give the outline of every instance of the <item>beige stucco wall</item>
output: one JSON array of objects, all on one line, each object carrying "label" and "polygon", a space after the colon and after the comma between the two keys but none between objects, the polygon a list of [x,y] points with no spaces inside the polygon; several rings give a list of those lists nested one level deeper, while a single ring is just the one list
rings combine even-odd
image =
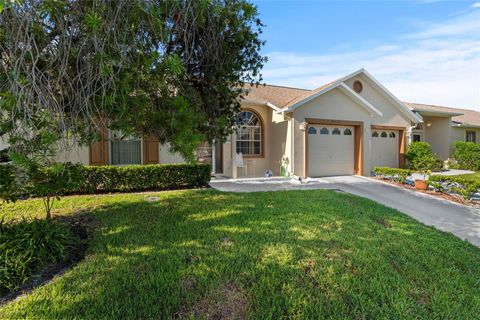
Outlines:
[{"label": "beige stucco wall", "polygon": [[263,155],[256,157],[244,157],[244,161],[247,165],[247,171],[243,168],[238,168],[234,165],[233,160],[236,144],[235,134],[231,135],[223,145],[223,175],[229,177],[235,178],[256,177],[263,177],[266,170],[272,170],[273,175],[280,175],[280,167],[279,162],[284,155],[290,159],[290,167],[292,162],[292,153],[291,124],[288,119],[283,114],[278,114],[271,108],[265,105],[250,103],[243,103],[241,109],[250,109],[255,111],[261,118],[263,125]]},{"label": "beige stucco wall", "polygon": [[[465,141],[466,135],[466,130],[465,128],[457,127],[458,128],[452,127],[450,131],[450,140],[452,144],[456,141]],[[478,136],[478,133],[477,134]]]},{"label": "beige stucco wall", "polygon": [[364,148],[363,171],[365,175],[369,175],[371,166],[370,162],[371,144],[371,125],[380,125],[402,127],[408,128],[411,125],[409,120],[399,113],[398,109],[391,103],[380,96],[379,93],[366,82],[362,80],[363,86],[363,97],[384,115],[381,117],[371,117],[367,111],[355,101],[338,89],[334,89],[308,102],[294,111],[293,114],[295,130],[294,141],[294,154],[295,158],[294,169],[295,174],[299,176],[305,176],[305,163],[304,136],[303,131],[299,131],[301,124],[308,118],[312,118],[351,121],[359,121],[363,123],[363,144]]},{"label": "beige stucco wall", "polygon": [[[283,115],[275,113],[272,109],[271,114],[271,129],[269,133],[270,137],[269,141],[270,143],[270,153],[268,156],[270,164],[273,174],[277,176],[280,175],[280,166],[279,161],[281,161],[282,157],[287,157],[291,163],[291,146],[287,144],[290,142],[289,131],[289,122]],[[287,170],[291,171],[290,163],[289,165]]]},{"label": "beige stucco wall", "polygon": [[450,118],[446,117],[441,117],[423,116],[424,121],[423,125],[424,141],[430,143],[433,152],[438,155],[442,159],[447,159],[450,154],[450,133],[451,125]]},{"label": "beige stucco wall", "polygon": [[[79,146],[74,144],[70,150],[64,150],[60,152],[57,156],[56,161],[63,162],[82,163],[80,164],[89,165],[89,147],[83,146]],[[169,148],[168,144],[164,145],[160,144],[159,149],[159,155],[160,163],[164,164],[185,163],[185,161],[181,155],[177,153],[172,153],[168,150]],[[142,146],[143,149],[143,143]]]},{"label": "beige stucco wall", "polygon": [[89,147],[85,146],[78,146],[78,144],[74,144],[67,148],[61,148],[64,149],[60,151],[54,161],[60,162],[64,162],[79,163],[85,165],[89,165]]},{"label": "beige stucco wall", "polygon": [[377,109],[383,113],[382,117],[378,118],[371,119],[372,124],[377,125],[384,125],[405,127],[410,125],[409,121],[405,119],[405,115],[395,106],[392,103],[389,99],[385,98],[378,87],[372,83],[369,79],[362,75],[360,75],[350,79],[345,82],[352,90],[353,88],[353,83],[358,79],[363,85],[363,89],[359,95],[361,96]]},{"label": "beige stucco wall", "polygon": [[472,131],[476,132],[476,143],[480,143],[480,129],[476,128],[469,128],[455,127],[451,127],[450,130],[450,155],[452,154],[454,142],[459,141],[466,141],[466,131]]},{"label": "beige stucco wall", "polygon": [[278,165],[273,164],[281,158],[279,154],[281,151],[283,138],[282,128],[283,124],[279,123],[276,116],[274,122],[273,115],[273,111],[269,106],[249,103],[244,103],[241,109],[250,109],[256,112],[261,118],[263,126],[263,156],[244,157],[244,162],[247,166],[247,171],[243,168],[237,168],[232,162],[236,144],[235,133],[230,138],[230,142],[223,145],[224,153],[224,175],[235,178],[256,177],[264,176],[265,170],[272,170],[273,174],[278,174]]},{"label": "beige stucco wall", "polygon": [[166,164],[185,163],[185,161],[181,155],[177,153],[173,153],[169,151],[169,146],[168,144],[162,145],[160,143],[159,150],[159,163],[164,164]]}]

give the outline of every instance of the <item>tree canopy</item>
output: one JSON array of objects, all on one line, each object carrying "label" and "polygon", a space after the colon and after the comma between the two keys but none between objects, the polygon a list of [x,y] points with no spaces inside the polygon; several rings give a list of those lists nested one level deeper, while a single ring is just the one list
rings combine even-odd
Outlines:
[{"label": "tree canopy", "polygon": [[260,71],[266,60],[259,52],[264,43],[260,38],[263,27],[255,6],[244,0],[185,0],[177,1],[155,0],[24,0],[10,1],[0,0],[0,136],[8,135],[10,144],[25,153],[39,144],[30,141],[55,141],[56,146],[68,147],[72,140],[85,145],[95,140],[100,128],[104,126],[143,136],[154,136],[162,143],[169,142],[173,151],[179,152],[187,159],[193,159],[194,151],[200,142],[223,138],[229,133],[239,106],[239,96],[245,83],[260,83],[261,77]]}]

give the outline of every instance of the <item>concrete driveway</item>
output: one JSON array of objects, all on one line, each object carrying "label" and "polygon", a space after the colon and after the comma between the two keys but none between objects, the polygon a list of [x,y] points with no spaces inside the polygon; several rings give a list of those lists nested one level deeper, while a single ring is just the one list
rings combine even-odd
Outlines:
[{"label": "concrete driveway", "polygon": [[457,204],[443,199],[394,186],[367,178],[356,176],[344,176],[340,177],[334,177],[320,178],[304,184],[294,183],[287,179],[281,178],[274,178],[267,180],[246,180],[242,181],[220,180],[212,180],[211,186],[221,191],[234,192],[245,192],[287,190],[329,189],[339,190],[367,198],[396,209],[427,225],[433,226],[440,230],[450,232],[462,239],[466,239],[476,246],[480,246],[480,209]]}]

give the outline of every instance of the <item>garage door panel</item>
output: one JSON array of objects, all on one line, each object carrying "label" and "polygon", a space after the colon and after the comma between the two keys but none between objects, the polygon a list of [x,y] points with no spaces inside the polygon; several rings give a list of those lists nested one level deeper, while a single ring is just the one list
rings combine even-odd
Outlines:
[{"label": "garage door panel", "polygon": [[345,175],[350,175],[354,173],[354,128],[345,126],[330,126],[314,125],[309,127],[308,136],[309,176],[320,176]]},{"label": "garage door panel", "polygon": [[399,153],[399,131],[395,130],[372,130],[371,147],[371,159],[372,169],[377,166],[382,167],[391,167],[395,168],[398,167]]}]

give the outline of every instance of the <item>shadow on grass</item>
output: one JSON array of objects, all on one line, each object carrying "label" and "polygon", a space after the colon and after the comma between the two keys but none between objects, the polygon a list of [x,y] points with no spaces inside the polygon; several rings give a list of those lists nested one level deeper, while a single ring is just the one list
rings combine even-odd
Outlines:
[{"label": "shadow on grass", "polygon": [[[467,319],[479,306],[480,253],[478,249],[452,236],[417,223],[406,216],[363,198],[321,190],[241,194],[207,191],[160,193],[158,201],[151,202],[140,196],[134,200],[118,201],[94,209],[90,214],[102,223],[84,261],[48,286],[42,287],[31,296],[6,310],[16,316],[29,316],[33,309],[38,318],[156,318],[193,317],[222,318],[227,314],[234,314],[238,304],[244,304],[241,315],[264,319],[288,317],[315,318],[410,318],[454,317]],[[228,287],[236,291],[233,295],[245,297],[241,299],[226,299]]]}]

